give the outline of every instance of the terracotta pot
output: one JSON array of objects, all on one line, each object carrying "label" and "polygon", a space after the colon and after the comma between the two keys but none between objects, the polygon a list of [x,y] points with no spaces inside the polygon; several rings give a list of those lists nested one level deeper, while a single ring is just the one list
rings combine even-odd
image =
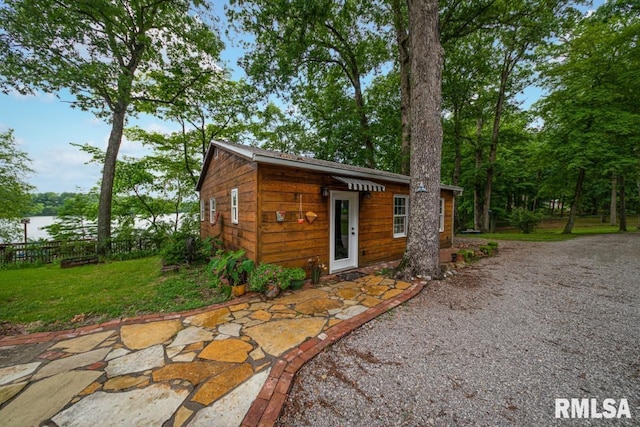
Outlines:
[{"label": "terracotta pot", "polygon": [[246,284],[239,284],[241,285],[236,285],[232,287],[233,291],[233,294],[237,297],[244,295],[246,292]]}]

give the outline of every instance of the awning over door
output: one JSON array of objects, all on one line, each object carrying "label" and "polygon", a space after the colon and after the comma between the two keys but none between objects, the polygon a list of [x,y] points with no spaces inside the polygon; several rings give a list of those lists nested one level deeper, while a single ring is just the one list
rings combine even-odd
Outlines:
[{"label": "awning over door", "polygon": [[376,183],[368,180],[351,178],[338,176],[334,176],[332,177],[342,182],[347,185],[349,190],[362,191],[370,191],[385,192],[385,186]]}]

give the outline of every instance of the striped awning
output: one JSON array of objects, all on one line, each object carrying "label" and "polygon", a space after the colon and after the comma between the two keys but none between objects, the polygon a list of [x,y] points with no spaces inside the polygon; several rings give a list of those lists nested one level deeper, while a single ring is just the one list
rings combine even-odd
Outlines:
[{"label": "striped awning", "polygon": [[333,176],[333,178],[342,182],[347,185],[349,190],[362,191],[370,191],[385,192],[385,186],[376,183],[368,180],[359,179],[337,176]]}]

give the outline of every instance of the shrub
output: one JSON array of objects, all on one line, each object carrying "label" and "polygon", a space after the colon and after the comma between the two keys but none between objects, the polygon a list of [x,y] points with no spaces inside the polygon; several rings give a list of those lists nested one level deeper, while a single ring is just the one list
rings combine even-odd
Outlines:
[{"label": "shrub", "polygon": [[511,225],[516,227],[521,230],[524,234],[528,234],[533,231],[535,227],[539,224],[543,217],[542,213],[531,211],[524,208],[515,208],[512,212],[509,219]]},{"label": "shrub", "polygon": [[275,283],[279,288],[283,290],[288,288],[291,280],[289,270],[279,265],[267,263],[262,263],[254,270],[249,278],[249,289],[252,291],[263,292],[267,289],[267,285],[271,282]]},{"label": "shrub", "polygon": [[245,258],[245,251],[241,249],[237,251],[219,251],[215,258],[211,262],[209,267],[212,273],[216,275],[221,283],[228,285],[234,286],[247,283],[249,275],[254,271],[254,263],[252,260]]}]

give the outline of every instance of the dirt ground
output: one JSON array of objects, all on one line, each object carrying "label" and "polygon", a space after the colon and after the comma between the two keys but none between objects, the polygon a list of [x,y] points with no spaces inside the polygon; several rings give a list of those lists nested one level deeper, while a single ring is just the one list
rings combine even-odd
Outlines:
[{"label": "dirt ground", "polygon": [[[298,373],[279,421],[280,426],[407,426],[450,425],[490,426],[605,425],[640,425],[640,233],[580,237],[569,241],[549,243],[501,242],[498,255],[461,270],[451,278],[433,282],[416,298],[362,327],[305,365]],[[617,419],[556,419],[556,399],[580,399],[595,399],[596,412],[603,413],[603,399],[614,399]],[[629,419],[623,409],[625,401],[628,405]]]}]

